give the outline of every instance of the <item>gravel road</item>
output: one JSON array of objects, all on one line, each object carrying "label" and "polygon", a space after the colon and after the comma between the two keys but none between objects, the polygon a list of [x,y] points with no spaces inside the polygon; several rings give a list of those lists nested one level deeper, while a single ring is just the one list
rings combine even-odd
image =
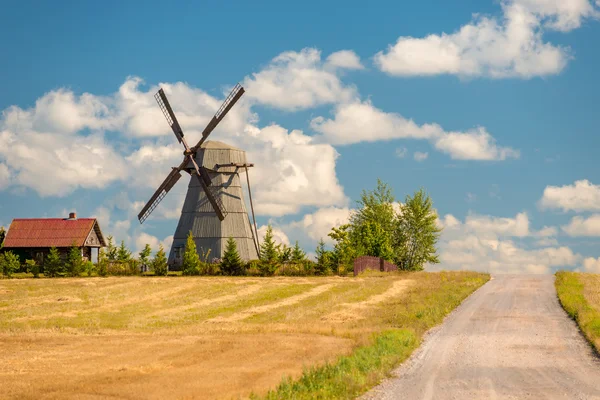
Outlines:
[{"label": "gravel road", "polygon": [[410,359],[395,371],[392,377],[365,395],[365,399],[600,399],[600,358],[594,354],[574,323],[559,306],[554,287],[554,275],[496,275],[450,315],[442,325],[429,333],[421,346]]}]

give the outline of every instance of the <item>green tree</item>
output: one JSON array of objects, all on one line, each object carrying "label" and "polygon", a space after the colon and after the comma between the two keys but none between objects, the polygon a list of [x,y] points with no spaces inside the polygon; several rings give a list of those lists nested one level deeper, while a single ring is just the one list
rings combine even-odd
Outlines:
[{"label": "green tree", "polygon": [[68,254],[67,259],[66,267],[68,275],[72,277],[77,277],[81,274],[83,266],[83,260],[81,252],[81,249],[74,244],[70,249]]},{"label": "green tree", "polygon": [[39,278],[39,267],[35,260],[31,259],[28,259],[24,262],[26,263],[28,272],[32,273],[34,278]]},{"label": "green tree", "polygon": [[146,270],[148,267],[150,260],[150,256],[152,252],[151,248],[149,244],[146,244],[144,248],[139,254],[139,255],[138,259],[143,269]]},{"label": "green tree", "polygon": [[161,244],[157,253],[152,261],[152,268],[156,276],[166,276],[168,273],[168,267],[166,255],[164,250],[162,244]]},{"label": "green tree", "polygon": [[58,251],[57,247],[51,247],[49,253],[46,258],[44,266],[44,275],[47,277],[55,277],[62,273],[64,268],[63,266],[63,262]]},{"label": "green tree", "polygon": [[291,252],[291,261],[294,263],[301,263],[305,261],[306,259],[306,254],[300,247],[298,241],[296,241],[294,246]]},{"label": "green tree", "polygon": [[108,261],[112,262],[117,260],[118,253],[118,249],[115,245],[113,236],[109,235],[107,238],[108,241],[107,252],[106,251]]},{"label": "green tree", "polygon": [[325,243],[321,237],[316,250],[317,260],[316,264],[314,268],[315,274],[320,275],[326,275],[331,272],[332,262],[331,252],[325,249]]},{"label": "green tree", "polygon": [[395,215],[394,206],[395,198],[389,185],[378,179],[376,189],[368,191],[363,189],[360,200],[357,201],[357,209],[352,214],[350,219],[351,231],[368,223],[377,223],[391,237],[394,230],[394,225]]},{"label": "green tree", "polygon": [[227,241],[225,251],[222,258],[220,266],[221,272],[225,275],[243,275],[244,271],[244,265],[239,255],[237,248],[237,244],[235,240],[230,236]]},{"label": "green tree", "polygon": [[292,250],[293,249],[284,244],[282,244],[277,248],[278,252],[278,261],[281,263],[287,263],[291,261]]},{"label": "green tree", "polygon": [[108,262],[107,255],[103,248],[98,249],[98,260],[97,267],[98,275],[104,277],[108,275]]},{"label": "green tree", "polygon": [[6,235],[6,231],[4,227],[5,226],[0,226],[0,250],[3,246],[3,243]]},{"label": "green tree", "polygon": [[10,251],[0,254],[0,268],[5,276],[10,278],[14,272],[18,270],[21,264],[19,256]]},{"label": "green tree", "polygon": [[124,241],[122,240],[120,245],[117,251],[117,261],[125,263],[125,262],[129,262],[131,259],[131,253],[127,248],[125,245]]},{"label": "green tree", "polygon": [[351,226],[350,224],[346,224],[339,227],[334,227],[328,235],[335,242],[332,254],[332,260],[334,267],[339,274],[341,267],[344,272],[352,268],[354,259],[355,259],[357,253],[355,247],[350,239],[350,235],[349,233]]},{"label": "green tree", "polygon": [[91,277],[95,270],[95,267],[92,261],[88,260],[87,259],[84,263],[83,261],[82,270],[88,275],[86,276]]},{"label": "green tree", "polygon": [[394,246],[398,249],[396,263],[401,269],[408,270],[423,270],[425,263],[439,263],[439,258],[436,252],[436,244],[440,236],[441,230],[436,224],[437,215],[433,207],[433,203],[431,198],[422,188],[411,197],[409,194],[406,198],[405,204],[401,206],[401,211],[398,216],[396,226],[394,240]]},{"label": "green tree", "polygon": [[386,232],[382,226],[377,222],[368,221],[360,226],[355,231],[355,236],[358,240],[356,246],[358,254],[384,258],[387,261],[394,261],[394,252],[392,246],[393,236]]},{"label": "green tree", "polygon": [[266,262],[270,262],[272,263],[277,261],[278,257],[278,250],[274,240],[272,226],[269,224],[267,227],[266,233],[262,243],[260,247],[260,253],[259,257],[261,261]]},{"label": "green tree", "polygon": [[189,231],[186,242],[185,251],[183,256],[182,271],[183,275],[200,275],[201,262],[196,248],[196,246],[192,232],[193,231]]}]

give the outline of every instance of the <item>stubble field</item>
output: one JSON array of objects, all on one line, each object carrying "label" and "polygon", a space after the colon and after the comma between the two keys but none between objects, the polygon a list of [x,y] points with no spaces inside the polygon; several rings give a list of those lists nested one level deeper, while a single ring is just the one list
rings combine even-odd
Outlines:
[{"label": "stubble field", "polygon": [[[488,275],[466,272],[442,273],[408,273],[385,276],[301,278],[220,278],[216,277],[186,278],[145,278],[135,277],[5,280],[0,280],[0,398],[69,398],[92,399],[109,397],[126,399],[201,398],[247,398],[252,392],[262,397],[285,377],[299,378],[306,367],[334,363],[337,359],[373,342],[374,334],[399,328],[415,337],[403,358],[417,345],[421,335],[488,279]],[[360,378],[356,391],[373,384],[379,375]]]}]

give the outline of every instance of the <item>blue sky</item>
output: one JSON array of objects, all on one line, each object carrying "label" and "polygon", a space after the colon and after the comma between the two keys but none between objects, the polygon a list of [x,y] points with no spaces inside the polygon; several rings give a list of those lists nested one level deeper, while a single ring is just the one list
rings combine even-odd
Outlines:
[{"label": "blue sky", "polygon": [[400,2],[303,2],[296,5],[275,2],[214,4],[147,2],[63,2],[61,7],[42,2],[4,2],[5,23],[0,28],[4,61],[0,66],[3,84],[0,100],[0,226],[17,217],[59,217],[74,209],[82,216],[98,216],[105,232],[127,241],[134,250],[145,242],[169,244],[187,184],[180,182],[149,221],[141,227],[134,216],[172,166],[178,164],[182,154],[152,97],[160,83],[167,91],[186,134],[193,138],[217,109],[229,87],[240,81],[248,92],[212,137],[244,148],[257,167],[251,174],[261,226],[271,221],[282,241],[299,241],[309,252],[332,225],[343,223],[363,188],[372,188],[378,176],[391,185],[400,200],[423,185],[432,196],[445,230],[440,244],[441,268],[520,272],[548,272],[560,268],[600,271],[600,172],[597,159],[599,70],[600,6],[592,1],[511,0],[446,2],[429,0],[411,4]]}]

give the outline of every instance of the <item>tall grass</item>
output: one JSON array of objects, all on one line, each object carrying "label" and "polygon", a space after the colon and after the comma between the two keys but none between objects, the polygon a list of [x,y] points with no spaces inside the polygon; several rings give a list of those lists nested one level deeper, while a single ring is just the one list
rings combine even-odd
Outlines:
[{"label": "tall grass", "polygon": [[592,301],[592,296],[586,296],[586,291],[591,293],[600,291],[600,275],[584,274],[571,272],[559,271],[556,275],[555,285],[560,303],[570,317],[576,321],[584,335],[599,355],[600,353],[600,302],[598,298]]},{"label": "tall grass", "polygon": [[423,275],[416,281],[420,283],[398,302],[389,304],[379,317],[381,322],[393,328],[384,330],[372,335],[369,343],[357,348],[349,355],[339,357],[336,362],[306,369],[300,378],[296,380],[285,378],[276,389],[268,392],[264,397],[253,394],[251,399],[352,399],[374,386],[390,373],[392,369],[408,358],[419,345],[423,335],[430,328],[441,323],[447,314],[455,308],[469,295],[489,280],[489,275],[472,273],[456,274],[447,274],[446,273]]}]

